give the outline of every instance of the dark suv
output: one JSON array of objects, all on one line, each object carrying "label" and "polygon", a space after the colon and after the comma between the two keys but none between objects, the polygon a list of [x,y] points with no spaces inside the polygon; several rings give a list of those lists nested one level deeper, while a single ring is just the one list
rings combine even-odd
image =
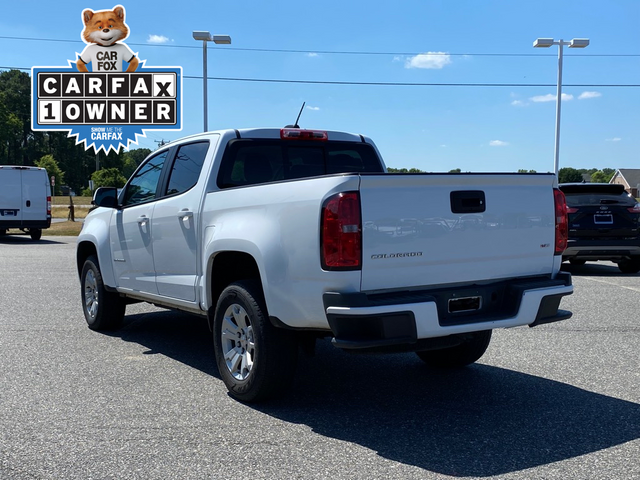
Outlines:
[{"label": "dark suv", "polygon": [[588,260],[609,260],[617,263],[621,273],[637,273],[640,269],[640,207],[635,198],[625,191],[623,185],[590,183],[577,183],[575,184],[562,184],[558,187],[565,194],[568,210],[569,232],[568,244],[562,258],[575,265],[582,265]]}]

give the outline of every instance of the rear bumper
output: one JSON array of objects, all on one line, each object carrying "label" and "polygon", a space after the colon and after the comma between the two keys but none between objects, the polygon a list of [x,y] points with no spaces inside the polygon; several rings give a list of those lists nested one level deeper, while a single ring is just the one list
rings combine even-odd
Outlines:
[{"label": "rear bumper", "polygon": [[[432,348],[434,342],[443,342],[471,332],[528,325],[532,327],[571,318],[572,313],[558,308],[562,297],[573,293],[570,274],[561,271],[555,280],[539,278],[496,283],[490,285],[416,292],[408,292],[378,295],[328,293],[323,296],[327,318],[334,336],[333,343],[340,348],[352,350],[389,350],[408,351]],[[473,311],[450,312],[451,299],[478,298],[479,308]]]},{"label": "rear bumper", "polygon": [[51,220],[49,217],[47,220],[33,220],[29,221],[15,220],[0,220],[0,229],[9,229],[13,228],[22,229],[27,229],[34,228],[45,229],[50,228]]},{"label": "rear bumper", "polygon": [[632,239],[569,239],[567,247],[562,254],[563,258],[578,258],[586,260],[612,260],[625,258],[633,256],[640,256],[640,238]]}]

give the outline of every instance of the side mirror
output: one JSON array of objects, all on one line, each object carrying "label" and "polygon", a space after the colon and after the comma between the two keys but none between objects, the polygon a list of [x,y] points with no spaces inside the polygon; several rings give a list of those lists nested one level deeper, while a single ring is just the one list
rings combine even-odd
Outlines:
[{"label": "side mirror", "polygon": [[99,187],[95,192],[91,203],[97,207],[118,208],[117,190],[115,187]]}]

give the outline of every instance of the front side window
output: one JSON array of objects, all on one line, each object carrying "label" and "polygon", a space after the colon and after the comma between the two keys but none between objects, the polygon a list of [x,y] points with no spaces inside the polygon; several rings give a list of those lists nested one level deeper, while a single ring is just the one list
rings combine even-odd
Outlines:
[{"label": "front side window", "polygon": [[209,142],[200,142],[183,145],[178,149],[170,174],[167,195],[172,195],[182,193],[190,189],[196,184],[202,168],[209,146]]},{"label": "front side window", "polygon": [[163,166],[168,154],[168,150],[165,151],[151,158],[141,166],[131,179],[126,189],[123,201],[123,206],[133,205],[155,199],[158,187],[159,181]]}]

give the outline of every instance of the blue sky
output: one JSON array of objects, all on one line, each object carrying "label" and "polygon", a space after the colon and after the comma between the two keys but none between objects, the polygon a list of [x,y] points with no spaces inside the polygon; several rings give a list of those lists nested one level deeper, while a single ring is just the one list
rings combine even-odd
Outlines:
[{"label": "blue sky", "polygon": [[[202,43],[192,39],[193,29],[232,36],[232,45],[208,45],[209,77],[340,82],[554,84],[557,78],[557,48],[533,49],[535,38],[589,38],[592,44],[586,49],[565,49],[563,84],[587,85],[563,88],[560,167],[589,168],[640,168],[640,87],[605,87],[600,85],[640,85],[640,4],[639,0],[523,1],[508,0],[338,1],[295,2],[278,0],[233,2],[157,1],[123,1],[131,34],[126,42],[148,66],[181,66],[184,72],[182,132],[152,132],[138,146],[155,149],[159,140],[170,140],[202,131]],[[464,171],[514,171],[521,168],[550,172],[553,168],[555,121],[555,86],[503,86],[481,87],[449,86],[377,86],[254,82],[210,79],[209,84],[209,128],[282,127],[294,121],[303,102],[307,103],[299,124],[304,128],[341,130],[368,135],[375,141],[388,165],[441,172],[460,167]],[[112,9],[118,2],[16,0],[5,4],[0,25],[0,67],[65,66],[85,45],[80,41],[82,9]],[[370,52],[366,55],[329,52]]]}]

